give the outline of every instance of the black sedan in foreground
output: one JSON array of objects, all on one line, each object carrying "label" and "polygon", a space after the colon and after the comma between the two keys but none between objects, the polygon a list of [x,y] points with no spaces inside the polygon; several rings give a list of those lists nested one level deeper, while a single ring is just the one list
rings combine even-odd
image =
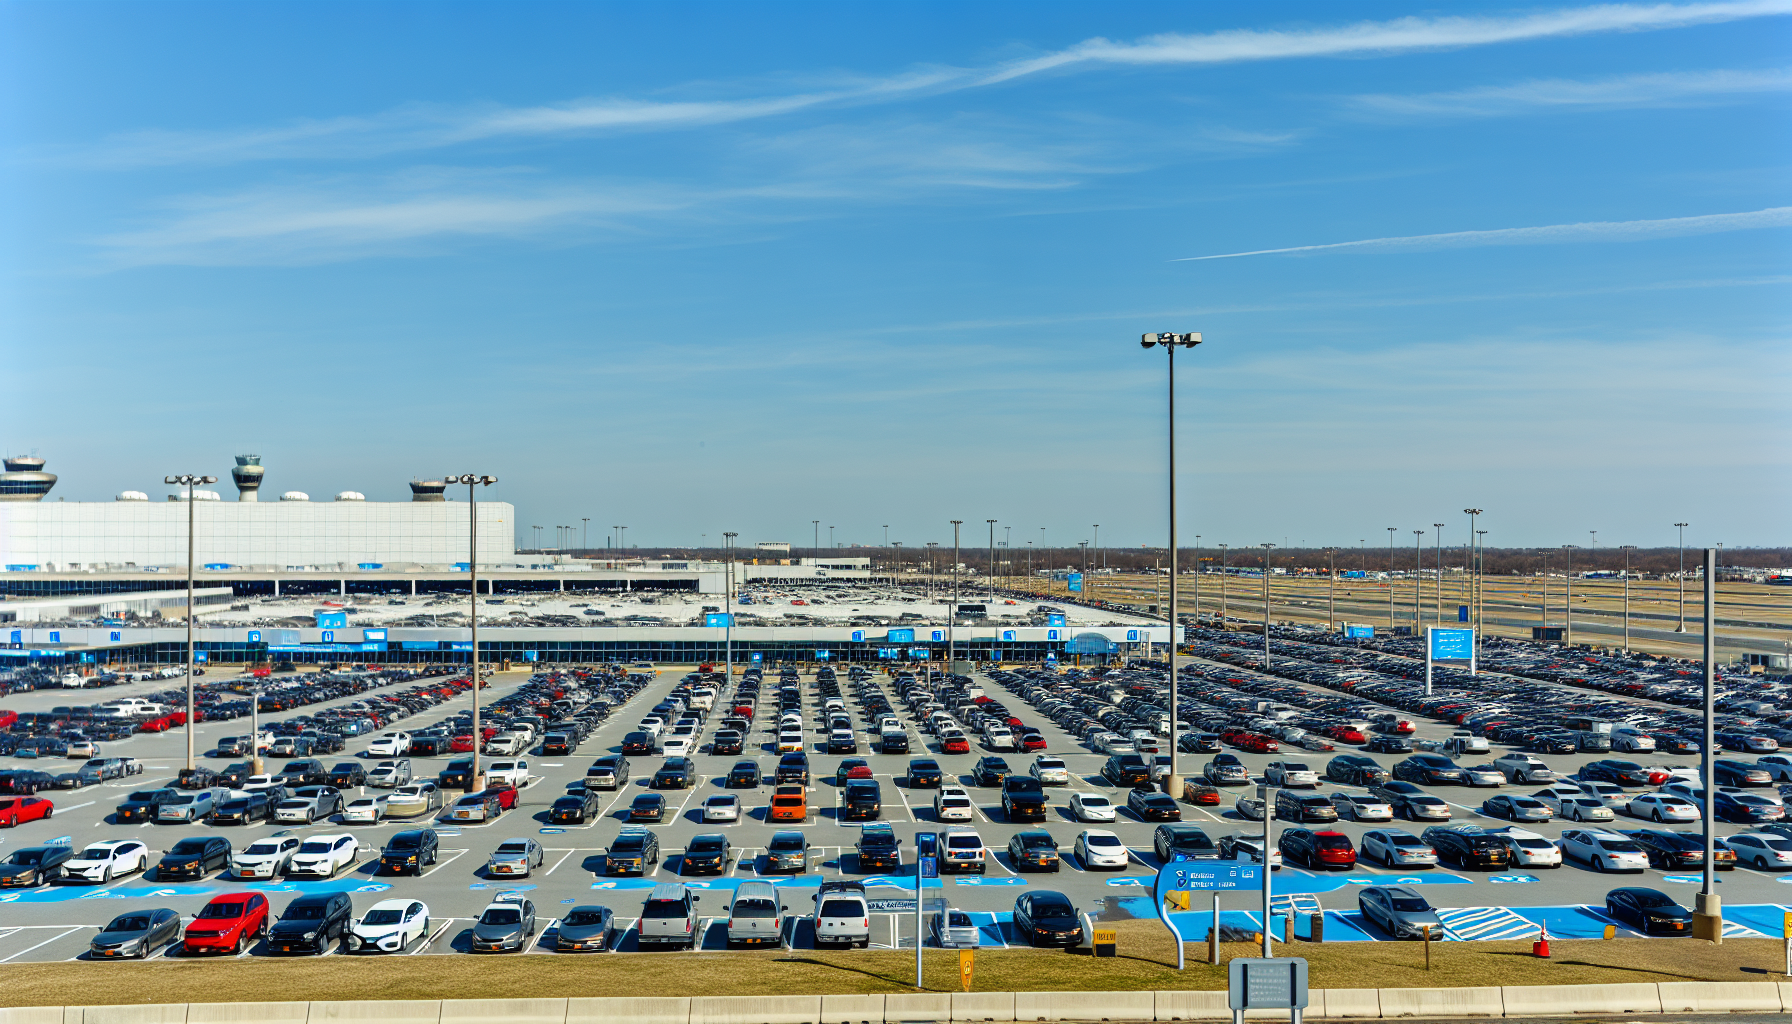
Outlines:
[{"label": "black sedan in foreground", "polygon": [[1645,934],[1691,935],[1692,913],[1661,891],[1643,887],[1626,887],[1609,891],[1605,901],[1606,913],[1615,920],[1627,924]]}]

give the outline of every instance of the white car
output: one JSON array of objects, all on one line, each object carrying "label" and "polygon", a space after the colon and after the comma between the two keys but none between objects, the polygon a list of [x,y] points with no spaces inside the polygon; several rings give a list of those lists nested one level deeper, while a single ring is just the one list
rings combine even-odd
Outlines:
[{"label": "white car", "polygon": [[1490,763],[1464,766],[1463,770],[1466,774],[1469,785],[1479,787],[1500,787],[1506,782],[1506,777],[1499,767]]},{"label": "white car", "polygon": [[487,787],[499,784],[506,784],[520,790],[526,785],[529,777],[529,763],[525,760],[493,760],[486,770]]},{"label": "white car", "polygon": [[1631,797],[1626,806],[1626,813],[1634,817],[1645,818],[1655,822],[1680,822],[1701,820],[1700,809],[1687,799],[1675,795],[1658,793],[1644,793]]},{"label": "white car", "polygon": [[802,752],[804,748],[803,734],[799,731],[780,731],[776,746],[776,752],[781,753]]},{"label": "white car", "polygon": [[965,788],[955,786],[942,786],[936,793],[934,800],[934,810],[937,821],[969,821],[974,819],[974,804]]},{"label": "white car", "polygon": [[956,871],[971,870],[980,875],[986,873],[986,849],[978,833],[971,828],[955,827],[945,831],[940,845],[942,856],[941,868]]},{"label": "white car", "polygon": [[1739,864],[1746,864],[1763,871],[1792,868],[1792,840],[1781,835],[1769,833],[1744,833],[1726,837],[1726,842],[1735,853]]},{"label": "white car", "polygon": [[994,726],[985,731],[984,743],[988,750],[997,750],[1012,751],[1017,748],[1012,730],[1005,726]]},{"label": "white car", "polygon": [[646,732],[657,741],[665,729],[665,721],[657,716],[649,716],[642,719],[638,726],[638,730]]},{"label": "white car", "polygon": [[1589,781],[1578,783],[1583,795],[1597,799],[1606,806],[1616,810],[1622,809],[1629,800],[1623,788],[1611,783]]},{"label": "white car", "polygon": [[385,818],[389,806],[390,796],[382,793],[356,798],[345,805],[341,813],[341,820],[346,824],[377,824]]},{"label": "white car", "polygon": [[1657,748],[1655,739],[1644,731],[1631,727],[1618,727],[1611,732],[1611,743],[1613,751],[1640,752],[1654,752]]},{"label": "white car", "polygon": [[496,756],[509,756],[521,753],[524,747],[520,734],[504,733],[495,736],[486,742],[484,750],[488,754]]},{"label": "white car", "polygon": [[1375,796],[1339,792],[1332,795],[1331,800],[1341,819],[1363,822],[1391,822],[1393,818],[1392,806],[1385,801]]},{"label": "white car", "polygon": [[425,904],[412,899],[389,899],[378,902],[352,925],[347,940],[348,951],[355,953],[400,953],[428,935],[430,926],[429,911]]},{"label": "white car", "polygon": [[1124,870],[1130,863],[1130,851],[1113,831],[1091,829],[1080,832],[1074,841],[1073,849],[1083,867],[1087,870],[1106,869]]},{"label": "white car", "polygon": [[1377,862],[1389,868],[1416,866],[1437,866],[1438,856],[1435,849],[1421,838],[1401,829],[1379,829],[1364,833],[1360,845],[1360,855],[1362,859]]},{"label": "white car", "polygon": [[1072,794],[1069,803],[1070,811],[1078,822],[1113,822],[1117,820],[1117,813],[1114,804],[1104,795],[1079,791]]},{"label": "white car", "polygon": [[302,876],[330,878],[342,869],[353,865],[356,861],[359,848],[357,840],[350,834],[326,835],[308,836],[294,853],[288,871],[289,876]]},{"label": "white car", "polygon": [[383,760],[367,773],[366,782],[368,786],[379,788],[392,788],[409,783],[411,775],[411,767],[409,759]]},{"label": "white car", "polygon": [[428,813],[439,809],[442,804],[442,796],[436,782],[421,782],[400,786],[390,795],[387,807],[387,814],[392,815],[410,817]]},{"label": "white car", "polygon": [[668,757],[685,757],[690,755],[692,748],[692,742],[690,738],[676,735],[665,740],[661,752]]},{"label": "white car", "polygon": [[1054,757],[1042,756],[1036,756],[1028,770],[1029,775],[1042,785],[1067,785],[1070,780],[1070,774],[1064,760]]},{"label": "white car", "polygon": [[1553,843],[1539,834],[1518,827],[1509,827],[1490,831],[1487,833],[1499,838],[1507,848],[1510,865],[1516,867],[1542,867],[1559,868],[1562,864],[1562,851]]},{"label": "white car", "polygon": [[251,792],[264,791],[283,787],[284,783],[280,781],[277,775],[269,773],[248,776],[238,788],[243,792]]},{"label": "white car", "polygon": [[104,884],[110,883],[114,877],[142,871],[147,867],[148,848],[142,842],[135,840],[111,840],[89,845],[64,865],[64,878]]},{"label": "white car", "polygon": [[[1756,767],[1766,771],[1777,782],[1783,782],[1792,781],[1792,755],[1780,754],[1770,754],[1759,757],[1755,763]],[[1696,782],[1696,775],[1691,776]]]},{"label": "white car", "polygon": [[738,796],[731,794],[709,796],[703,803],[702,817],[704,822],[731,821],[739,821],[740,803]]},{"label": "white car", "polygon": [[1574,829],[1563,832],[1560,843],[1564,857],[1581,860],[1598,872],[1615,871],[1646,871],[1649,866],[1647,853],[1642,847],[1627,837],[1608,831],[1592,829]]},{"label": "white car", "polygon": [[1284,761],[1272,761],[1266,766],[1264,774],[1266,783],[1271,786],[1286,788],[1316,788],[1318,784],[1318,775],[1310,766],[1302,762]]},{"label": "white car", "polygon": [[302,845],[298,837],[286,836],[256,840],[241,852],[233,852],[230,862],[230,874],[239,879],[275,879],[286,871],[294,855]]},{"label": "white car", "polygon": [[1548,767],[1545,763],[1533,755],[1521,752],[1511,752],[1494,759],[1491,763],[1500,770],[1506,779],[1515,784],[1530,784],[1559,781],[1561,776]]},{"label": "white car", "polygon": [[410,752],[410,735],[404,732],[386,732],[373,739],[368,748],[367,755],[375,757],[400,757]]}]

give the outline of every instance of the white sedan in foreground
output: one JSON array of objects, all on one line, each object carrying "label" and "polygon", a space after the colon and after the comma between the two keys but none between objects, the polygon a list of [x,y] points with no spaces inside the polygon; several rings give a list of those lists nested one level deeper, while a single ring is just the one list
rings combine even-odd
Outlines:
[{"label": "white sedan in foreground", "polygon": [[1086,870],[1104,869],[1123,870],[1129,865],[1130,851],[1113,831],[1091,829],[1080,832],[1074,843],[1074,851]]},{"label": "white sedan in foreground", "polygon": [[419,901],[404,899],[388,899],[375,904],[361,919],[352,925],[346,946],[351,953],[397,953],[405,950],[428,935],[430,922],[428,907]]}]

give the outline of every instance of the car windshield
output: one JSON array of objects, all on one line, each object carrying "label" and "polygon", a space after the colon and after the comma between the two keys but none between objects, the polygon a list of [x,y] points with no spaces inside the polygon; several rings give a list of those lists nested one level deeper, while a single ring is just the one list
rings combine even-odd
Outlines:
[{"label": "car windshield", "polygon": [[1315,837],[1315,844],[1319,849],[1334,850],[1343,850],[1351,848],[1350,840],[1344,835],[1335,835],[1329,836],[1321,835]]},{"label": "car windshield", "polygon": [[373,909],[363,919],[363,924],[375,926],[396,924],[402,922],[402,910],[395,908],[391,909]]},{"label": "car windshield", "polygon": [[1110,802],[1104,797],[1095,796],[1084,796],[1081,802],[1084,807],[1091,808],[1103,808],[1111,806]]},{"label": "car windshield", "polygon": [[28,865],[33,866],[40,863],[46,851],[36,850],[22,850],[14,853],[8,858],[7,863],[17,865]]},{"label": "car windshield", "polygon": [[297,853],[306,854],[317,854],[328,853],[331,849],[331,844],[327,841],[307,841],[302,844]]},{"label": "car windshield", "polygon": [[644,849],[646,842],[646,836],[635,834],[625,834],[619,836],[612,844],[610,849],[612,853],[638,853]]},{"label": "car windshield", "polygon": [[420,844],[421,836],[410,833],[398,833],[391,837],[388,847],[394,850],[405,850],[417,848]]},{"label": "car windshield", "polygon": [[603,915],[601,911],[591,911],[579,910],[568,914],[563,919],[563,925],[576,927],[601,925],[603,921]]},{"label": "car windshield", "polygon": [[1061,770],[1066,768],[1065,762],[1057,759],[1039,759],[1036,763],[1039,768],[1043,770]]},{"label": "car windshield", "polygon": [[793,837],[773,837],[767,849],[772,852],[799,852],[804,849],[804,839],[800,836]]},{"label": "car windshield", "polygon": [[105,930],[116,932],[143,931],[150,927],[150,918],[146,916],[129,916],[117,918],[109,924]]},{"label": "car windshield", "polygon": [[200,919],[231,919],[243,916],[246,906],[246,901],[232,901],[234,902],[212,903],[204,907],[197,916]]},{"label": "car windshield", "polygon": [[282,916],[284,920],[319,920],[323,919],[325,907],[321,904],[302,904],[296,903],[289,906]]},{"label": "car windshield", "polygon": [[1055,848],[1055,841],[1052,836],[1046,833],[1022,833],[1016,837],[1023,848],[1033,849],[1044,848]]},{"label": "car windshield", "polygon": [[713,837],[698,837],[692,840],[688,849],[693,852],[704,853],[717,852],[722,850],[728,845],[724,838],[717,836]]},{"label": "car windshield", "polygon": [[246,855],[258,856],[276,854],[279,850],[279,845],[271,842],[258,842],[251,845],[244,851]]},{"label": "car windshield", "polygon": [[141,791],[131,793],[128,798],[128,802],[152,802],[157,798],[157,793],[153,791]]},{"label": "car windshield", "polygon": [[644,907],[643,916],[650,919],[682,918],[687,916],[686,904],[681,900],[649,900]]},{"label": "car windshield", "polygon": [[1204,850],[1214,848],[1214,844],[1208,836],[1199,831],[1173,832],[1171,845],[1174,849],[1183,850]]},{"label": "car windshield", "polygon": [[949,835],[947,839],[947,845],[949,849],[976,849],[982,846],[980,838],[974,835]]},{"label": "car windshield", "polygon": [[1070,904],[1052,901],[1035,900],[1033,908],[1034,918],[1041,920],[1075,920],[1075,915],[1074,909]]},{"label": "car windshield", "polygon": [[1413,897],[1394,897],[1389,900],[1392,911],[1401,912],[1424,912],[1432,909],[1424,899]]},{"label": "car windshield", "polygon": [[527,844],[518,842],[507,842],[500,844],[496,851],[496,855],[504,855],[519,856],[527,852]]},{"label": "car windshield", "polygon": [[1117,837],[1110,835],[1088,835],[1085,841],[1085,846],[1108,848],[1115,848],[1123,845]]},{"label": "car windshield", "polygon": [[480,918],[480,923],[488,925],[513,925],[521,922],[521,913],[516,907],[494,907],[486,910]]},{"label": "car windshield", "polygon": [[109,848],[96,847],[82,850],[74,859],[78,860],[97,861],[110,859],[112,852]]},{"label": "car windshield", "polygon": [[201,839],[183,839],[168,851],[170,855],[196,855],[204,852],[207,840]]},{"label": "car windshield", "polygon": [[[1603,840],[1598,843],[1602,848],[1610,852],[1631,853],[1644,853],[1643,848],[1634,842],[1626,841],[1617,841]],[[1786,849],[1792,849],[1792,845],[1788,845]]]},{"label": "car windshield", "polygon": [[1673,900],[1662,893],[1647,891],[1633,891],[1632,896],[1638,906],[1646,908],[1656,908],[1676,906]]},{"label": "car windshield", "polygon": [[1783,852],[1788,851],[1792,851],[1792,841],[1780,839],[1764,839],[1761,840],[1761,844],[1769,849]]}]

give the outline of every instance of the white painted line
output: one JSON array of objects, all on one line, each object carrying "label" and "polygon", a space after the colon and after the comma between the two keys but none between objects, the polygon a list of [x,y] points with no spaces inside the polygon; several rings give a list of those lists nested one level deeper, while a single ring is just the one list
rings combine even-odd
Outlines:
[{"label": "white painted line", "polygon": [[78,926],[66,930],[53,937],[3,959],[0,959],[0,963],[7,963],[59,939],[82,929]]},{"label": "white painted line", "polygon": [[545,874],[550,875],[573,854],[577,850],[568,850]]}]

